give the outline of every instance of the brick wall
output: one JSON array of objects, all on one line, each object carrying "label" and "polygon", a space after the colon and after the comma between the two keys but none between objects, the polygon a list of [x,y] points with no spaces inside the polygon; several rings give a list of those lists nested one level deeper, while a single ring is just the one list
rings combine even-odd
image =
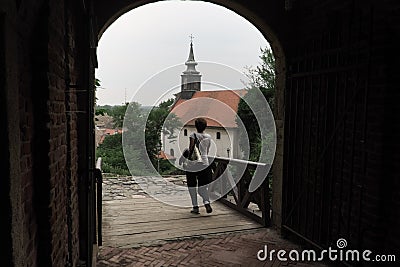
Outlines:
[{"label": "brick wall", "polygon": [[76,60],[79,50],[84,44],[74,44],[75,36],[81,33],[82,29],[79,24],[79,19],[74,18],[81,6],[73,1],[68,1],[67,10],[64,10],[65,1],[24,1],[18,7],[18,62],[19,98],[20,148],[21,204],[23,209],[17,219],[23,222],[18,232],[22,235],[22,247],[17,260],[27,266],[65,266],[69,261],[72,266],[77,266],[79,259],[79,229],[78,164],[77,115],[73,111],[77,110],[77,96],[76,92],[68,93],[67,85],[75,83],[84,76],[80,67],[83,63]]},{"label": "brick wall", "polygon": [[[78,105],[78,93],[73,90],[73,87],[82,84],[86,76],[82,67],[84,64],[78,59],[83,58],[83,48],[86,44],[78,37],[82,35],[82,25],[84,25],[82,20],[85,16],[79,2],[73,2],[68,5],[67,16],[67,31],[68,35],[66,39],[66,45],[68,52],[68,57],[66,64],[67,69],[66,74],[69,78],[69,89],[72,92],[66,94],[67,123],[68,143],[67,186],[69,203],[67,207],[67,213],[69,216],[69,246],[72,265],[77,266],[79,259],[79,207],[78,184],[78,144],[78,115],[79,110]],[[81,90],[84,88],[80,87],[75,90]]]},{"label": "brick wall", "polygon": [[21,149],[20,156],[21,183],[23,212],[21,220],[23,221],[22,253],[20,255],[26,266],[37,266],[37,259],[39,242],[38,225],[38,215],[35,209],[36,202],[34,184],[34,157],[33,152],[35,144],[35,125],[33,97],[34,93],[39,93],[38,91],[46,90],[45,84],[43,89],[37,82],[37,78],[43,76],[43,70],[38,70],[46,67],[45,60],[38,55],[31,55],[29,51],[34,50],[38,53],[43,51],[46,44],[46,35],[45,30],[40,28],[46,25],[45,21],[39,19],[43,14],[44,10],[42,9],[43,1],[39,1],[36,3],[28,3],[21,5],[18,11],[18,30],[20,38],[18,44],[20,52],[18,56],[19,76],[19,86],[20,94],[19,105]]},{"label": "brick wall", "polygon": [[52,230],[52,263],[56,266],[60,266],[68,262],[74,266],[79,262],[79,228],[78,167],[77,114],[78,110],[77,103],[78,91],[85,88],[77,88],[83,75],[81,67],[82,63],[78,60],[79,50],[85,44],[75,43],[76,35],[81,34],[82,28],[79,19],[78,14],[82,12],[77,1],[52,1],[50,5],[49,24],[49,31],[50,35],[49,42],[49,99],[51,104],[47,107],[50,117],[50,145],[50,169],[52,193],[50,199],[52,216],[51,220]]}]

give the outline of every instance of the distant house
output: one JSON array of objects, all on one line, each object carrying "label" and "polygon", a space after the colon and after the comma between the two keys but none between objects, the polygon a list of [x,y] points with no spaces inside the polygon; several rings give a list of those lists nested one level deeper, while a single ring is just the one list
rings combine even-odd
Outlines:
[{"label": "distant house", "polygon": [[115,126],[114,125],[113,117],[109,115],[105,114],[103,115],[96,115],[95,118],[95,124],[100,128],[107,128],[111,129]]},{"label": "distant house", "polygon": [[210,134],[215,145],[212,146],[210,153],[220,157],[238,158],[242,156],[239,146],[238,126],[236,122],[236,118],[239,101],[248,91],[244,89],[238,90],[227,90],[201,91],[201,74],[194,68],[197,64],[194,59],[193,46],[191,42],[190,47],[189,57],[185,64],[187,68],[181,76],[182,80],[181,85],[181,92],[176,95],[175,102],[170,111],[178,116],[184,126],[179,131],[176,138],[171,140],[164,136],[162,137],[164,151],[170,152],[169,154],[179,158],[182,151],[188,147],[190,134],[196,131],[194,124],[195,117],[204,117],[207,121],[207,127],[206,132]]},{"label": "distant house", "polygon": [[162,149],[156,157],[160,159],[170,160],[174,160],[177,158],[173,155],[172,155],[165,153]]},{"label": "distant house", "polygon": [[120,129],[101,128],[98,126],[96,126],[95,131],[95,137],[96,147],[97,147],[101,144],[102,144],[106,136],[117,134],[122,134],[123,131]]}]

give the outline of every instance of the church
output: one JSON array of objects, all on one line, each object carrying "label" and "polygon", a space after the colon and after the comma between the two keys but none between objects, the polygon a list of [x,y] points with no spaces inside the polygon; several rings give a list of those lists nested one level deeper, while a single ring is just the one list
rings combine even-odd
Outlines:
[{"label": "church", "polygon": [[240,99],[247,93],[247,89],[233,90],[213,90],[201,91],[201,73],[195,69],[198,63],[194,60],[193,43],[191,40],[188,60],[184,63],[188,68],[181,74],[181,91],[177,93],[175,101],[171,109],[171,113],[175,114],[180,120],[183,126],[174,134],[178,137],[169,140],[166,136],[162,136],[163,148],[165,153],[173,158],[179,158],[183,150],[188,147],[189,141],[189,135],[196,130],[194,122],[197,117],[202,117],[206,119],[207,123],[206,133],[211,134],[212,142],[209,155],[213,156],[231,158],[241,158],[242,154],[239,145],[239,141],[238,126],[236,122],[236,116]]}]

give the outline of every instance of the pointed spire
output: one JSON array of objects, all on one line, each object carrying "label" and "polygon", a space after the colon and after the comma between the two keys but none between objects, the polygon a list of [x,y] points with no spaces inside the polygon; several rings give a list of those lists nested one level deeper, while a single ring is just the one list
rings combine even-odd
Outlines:
[{"label": "pointed spire", "polygon": [[193,38],[194,38],[192,34],[188,37],[190,37],[190,49],[189,56],[187,62],[196,61],[194,60],[193,45]]},{"label": "pointed spire", "polygon": [[193,62],[195,61],[194,58],[193,45],[192,40],[190,44],[190,49],[189,56],[187,62],[193,61]]},{"label": "pointed spire", "polygon": [[197,62],[195,62],[193,48],[193,35],[190,35],[190,48],[188,60],[185,63],[186,67],[187,65],[187,70],[184,72],[187,72],[198,73],[195,67],[197,64]]}]

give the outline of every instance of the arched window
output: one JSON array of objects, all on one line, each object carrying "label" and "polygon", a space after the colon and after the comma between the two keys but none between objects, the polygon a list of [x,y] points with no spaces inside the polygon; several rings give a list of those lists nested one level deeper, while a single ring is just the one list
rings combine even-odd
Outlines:
[{"label": "arched window", "polygon": [[174,156],[174,149],[171,148],[170,151],[170,155],[173,156]]},{"label": "arched window", "polygon": [[184,129],[184,136],[187,136],[187,129]]},{"label": "arched window", "polygon": [[221,139],[221,134],[222,133],[218,132],[216,134],[216,139]]}]

